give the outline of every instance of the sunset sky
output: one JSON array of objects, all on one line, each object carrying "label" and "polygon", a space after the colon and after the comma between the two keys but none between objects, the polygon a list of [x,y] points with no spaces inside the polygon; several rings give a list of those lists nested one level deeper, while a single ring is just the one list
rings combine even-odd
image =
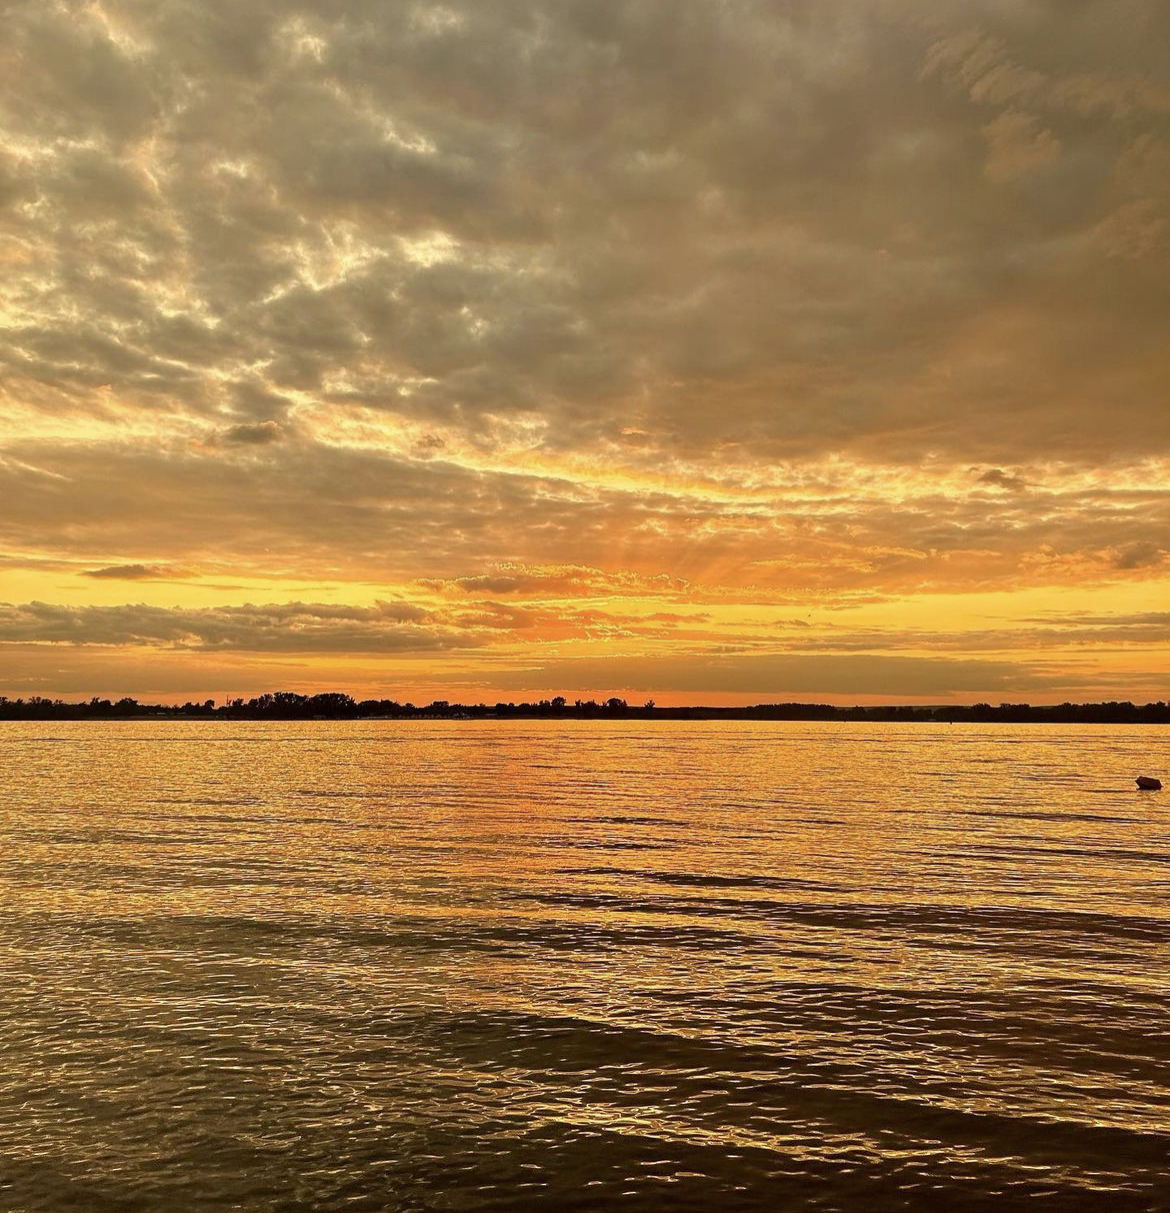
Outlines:
[{"label": "sunset sky", "polygon": [[619,695],[658,703],[1145,700],[1170,699],[1170,4],[1157,0],[463,0],[442,4],[381,0],[15,0],[5,5],[0,53],[0,694],[173,700],[323,689],[421,702]]}]

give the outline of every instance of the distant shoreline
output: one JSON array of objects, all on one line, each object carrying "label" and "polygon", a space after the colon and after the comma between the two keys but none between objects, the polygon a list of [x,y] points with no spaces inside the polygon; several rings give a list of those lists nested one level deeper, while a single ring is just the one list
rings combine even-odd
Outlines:
[{"label": "distant shoreline", "polygon": [[634,706],[616,696],[604,701],[569,701],[562,696],[533,703],[460,704],[442,700],[423,706],[386,699],[358,701],[338,691],[310,697],[293,692],[274,692],[250,700],[232,699],[217,705],[214,700],[178,705],[144,704],[127,697],[116,702],[101,698],[75,704],[41,697],[10,699],[0,696],[0,720],[88,720],[165,719],[248,720],[488,720],[492,719],[734,721],[836,721],[938,723],[1170,724],[1170,704],[1161,701],[1138,706],[1129,701],[1055,705],[1001,704],[845,707],[811,703],[777,703],[738,707],[688,706],[658,707],[652,702]]}]

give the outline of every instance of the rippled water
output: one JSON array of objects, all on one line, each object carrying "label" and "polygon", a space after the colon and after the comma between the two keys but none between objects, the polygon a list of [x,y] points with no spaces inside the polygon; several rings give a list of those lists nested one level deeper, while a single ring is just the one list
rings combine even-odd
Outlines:
[{"label": "rippled water", "polygon": [[0,1203],[5,1210],[885,1210],[1150,1210],[1170,1207],[1170,800],[1134,789],[1133,776],[1170,770],[1170,736],[1159,729],[712,723],[395,722],[270,724],[141,722],[0,724],[3,864],[0,869]]}]

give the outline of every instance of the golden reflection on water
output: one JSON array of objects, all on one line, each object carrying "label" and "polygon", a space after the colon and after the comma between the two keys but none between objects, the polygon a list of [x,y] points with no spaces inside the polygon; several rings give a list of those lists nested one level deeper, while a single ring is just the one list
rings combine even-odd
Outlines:
[{"label": "golden reflection on water", "polygon": [[90,1208],[160,1201],[312,1208],[647,1207],[795,1207],[1004,1208],[1041,1199],[1054,1208],[1159,1208],[1167,1154],[1167,801],[1132,790],[1161,736],[1153,730],[827,724],[410,722],[251,724],[165,722],[5,725],[3,1063],[0,1146],[14,1164],[0,1188],[41,1209],[70,1206],[84,1181]]}]

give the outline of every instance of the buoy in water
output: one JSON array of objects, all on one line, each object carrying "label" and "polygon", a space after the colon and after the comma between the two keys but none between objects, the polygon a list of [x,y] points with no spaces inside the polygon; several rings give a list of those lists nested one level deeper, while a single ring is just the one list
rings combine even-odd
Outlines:
[{"label": "buoy in water", "polygon": [[1154,777],[1140,776],[1136,778],[1137,787],[1142,790],[1161,790],[1162,784],[1160,780]]}]

